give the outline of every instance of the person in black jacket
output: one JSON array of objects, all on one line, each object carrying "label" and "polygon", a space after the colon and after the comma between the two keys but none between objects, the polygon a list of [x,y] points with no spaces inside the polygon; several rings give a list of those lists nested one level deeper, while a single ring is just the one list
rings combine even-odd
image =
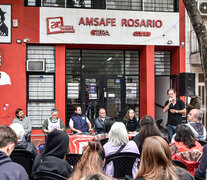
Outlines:
[{"label": "person in black jacket", "polygon": [[139,132],[133,139],[133,140],[136,144],[139,150],[140,154],[142,153],[142,146],[144,142],[145,139],[150,136],[161,136],[161,133],[157,127],[154,119],[150,116],[145,115],[145,117],[144,115],[140,121],[140,123],[141,127]]},{"label": "person in black jacket", "polygon": [[32,143],[23,141],[23,138],[26,133],[22,125],[18,123],[12,123],[10,126],[15,132],[17,136],[18,140],[18,141],[14,149],[23,149],[27,150],[31,152],[36,156],[37,155],[37,151],[35,146]]},{"label": "person in black jacket", "polygon": [[127,131],[131,134],[136,134],[136,133],[140,128],[139,119],[138,119],[135,117],[135,113],[133,109],[128,109],[128,110],[124,118],[124,123],[126,126]]},{"label": "person in black jacket", "polygon": [[207,161],[207,160],[207,144],[203,146],[203,152],[200,163],[199,167],[197,168],[194,175],[196,179],[203,180],[206,178]]},{"label": "person in black jacket", "polygon": [[68,150],[69,142],[69,138],[68,134],[63,131],[60,131],[56,129],[49,133],[48,134],[45,145],[43,149],[39,155],[35,158],[32,170],[34,172],[47,171],[55,173],[65,177],[68,178],[72,172],[72,169],[70,165],[64,160],[65,158],[65,156]]}]

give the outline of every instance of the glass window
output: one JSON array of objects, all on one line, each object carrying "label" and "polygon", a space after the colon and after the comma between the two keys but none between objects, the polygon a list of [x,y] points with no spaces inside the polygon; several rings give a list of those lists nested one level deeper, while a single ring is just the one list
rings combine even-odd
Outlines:
[{"label": "glass window", "polygon": [[62,7],[66,7],[66,0],[42,0],[42,6],[47,6]]},{"label": "glass window", "polygon": [[83,74],[87,74],[87,75],[91,74],[102,75],[109,75],[124,74],[124,56],[123,51],[103,50],[83,50],[82,53],[82,63],[81,70]]},{"label": "glass window", "polygon": [[54,100],[54,76],[52,75],[46,75],[43,74],[39,75],[29,75],[29,80],[28,78],[29,84],[28,92],[29,100]]},{"label": "glass window", "polygon": [[28,0],[28,6],[36,6],[36,0]]},{"label": "glass window", "polygon": [[53,102],[30,102],[27,104],[28,110],[28,117],[30,117],[32,125],[32,127],[41,128],[44,122],[44,120],[48,119],[51,115],[51,109],[55,107],[55,103]]},{"label": "glass window", "polygon": [[33,60],[40,59],[45,59],[46,66],[45,71],[47,73],[55,72],[55,47],[53,46],[28,46],[27,49],[27,59]]},{"label": "glass window", "polygon": [[142,6],[142,0],[106,0],[106,9],[110,9],[125,10],[141,10]]},{"label": "glass window", "polygon": [[171,52],[169,51],[155,51],[154,60],[155,66],[155,75],[171,75]]},{"label": "glass window", "polygon": [[69,0],[69,7],[78,7],[87,8],[91,8],[91,0]]},{"label": "glass window", "polygon": [[159,11],[174,12],[174,2],[176,1],[172,0],[144,0],[143,3],[143,10],[146,11]]},{"label": "glass window", "polygon": [[31,119],[32,126],[35,127],[41,128],[43,123],[45,119],[47,119],[50,115],[51,108],[55,107],[55,83],[54,79],[55,75],[55,46],[40,46],[30,45],[28,46],[27,47],[27,60],[35,60],[44,59],[45,61],[45,72],[32,72],[28,71],[27,74],[27,104],[28,112],[27,110],[28,115]]}]

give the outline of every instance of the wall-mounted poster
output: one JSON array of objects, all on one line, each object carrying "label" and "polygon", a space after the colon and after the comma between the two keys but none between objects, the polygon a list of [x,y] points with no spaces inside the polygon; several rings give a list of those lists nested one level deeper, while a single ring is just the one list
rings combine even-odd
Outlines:
[{"label": "wall-mounted poster", "polygon": [[11,43],[11,5],[4,5],[0,4],[0,43]]}]

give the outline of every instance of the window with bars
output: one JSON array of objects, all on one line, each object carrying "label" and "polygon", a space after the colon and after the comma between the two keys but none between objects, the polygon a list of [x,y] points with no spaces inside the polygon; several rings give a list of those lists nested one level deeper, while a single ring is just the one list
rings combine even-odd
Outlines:
[{"label": "window with bars", "polygon": [[28,80],[28,100],[53,100],[55,99],[54,90],[54,75],[49,75],[41,74],[39,75],[29,75]]},{"label": "window with bars", "polygon": [[176,1],[172,0],[144,0],[143,3],[143,7],[144,9],[142,10],[147,11],[151,11],[166,12],[164,11],[169,12],[174,12],[176,7],[174,6],[177,6]]},{"label": "window with bars", "polygon": [[28,116],[30,117],[32,124],[33,127],[40,128],[42,127],[43,121],[49,117],[51,112],[50,111],[54,106],[55,108],[55,47],[53,46],[40,46],[30,45],[28,46],[27,47],[27,60],[32,60],[45,59],[45,72],[27,72],[27,108]]},{"label": "window with bars", "polygon": [[169,51],[155,51],[154,59],[155,67],[155,75],[171,75],[171,52]]},{"label": "window with bars", "polygon": [[54,7],[83,8],[101,9],[122,10],[129,10],[144,11],[148,11],[169,12],[178,12],[178,0],[24,0],[25,7],[26,6],[39,6]]}]

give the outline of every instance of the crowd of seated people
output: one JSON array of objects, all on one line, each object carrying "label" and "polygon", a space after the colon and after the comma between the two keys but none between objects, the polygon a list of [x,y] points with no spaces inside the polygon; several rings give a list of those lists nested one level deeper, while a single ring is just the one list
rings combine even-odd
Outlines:
[{"label": "crowd of seated people", "polygon": [[[46,171],[53,172],[71,180],[75,180],[79,179],[84,180],[107,179],[105,180],[113,179],[114,175],[114,167],[112,161],[105,165],[106,157],[117,153],[130,152],[138,154],[142,154],[141,159],[137,158],[132,169],[132,178],[140,180],[146,179],[165,180],[171,179],[174,180],[184,179],[188,180],[193,179],[193,175],[197,179],[205,179],[206,175],[207,160],[207,145],[202,146],[197,140],[193,129],[187,124],[181,124],[177,126],[175,135],[171,144],[169,144],[157,127],[155,120],[150,116],[144,116],[138,121],[132,108],[128,110],[125,117],[122,122],[117,122],[106,115],[105,109],[101,108],[99,112],[99,117],[98,121],[103,127],[95,125],[95,130],[98,129],[93,141],[89,141],[87,146],[83,147],[82,157],[76,166],[73,170],[67,161],[65,161],[65,157],[68,152],[69,144],[69,138],[68,134],[64,132],[65,128],[63,122],[57,117],[58,113],[58,110],[54,108],[51,112],[51,117],[44,121],[44,132],[48,134],[45,140],[45,146],[38,156],[35,146],[31,143],[22,141],[26,132],[20,123],[14,123],[9,126],[15,131],[18,140],[17,144],[13,143],[16,149],[25,149],[37,155],[34,162],[32,171],[37,172]],[[81,107],[77,106],[69,124],[74,134],[78,133],[89,134],[92,129],[92,125],[86,116],[82,114]],[[172,164],[171,159],[176,159],[182,161],[186,165],[187,171]],[[188,115],[188,120],[193,117],[201,120],[198,111],[192,110],[191,109],[192,115]],[[99,141],[104,138],[109,138],[103,146]],[[203,129],[202,140],[204,140],[205,134]],[[194,165],[188,163],[194,161]],[[131,141],[131,135],[134,136]],[[184,156],[189,158],[183,158]]]}]

